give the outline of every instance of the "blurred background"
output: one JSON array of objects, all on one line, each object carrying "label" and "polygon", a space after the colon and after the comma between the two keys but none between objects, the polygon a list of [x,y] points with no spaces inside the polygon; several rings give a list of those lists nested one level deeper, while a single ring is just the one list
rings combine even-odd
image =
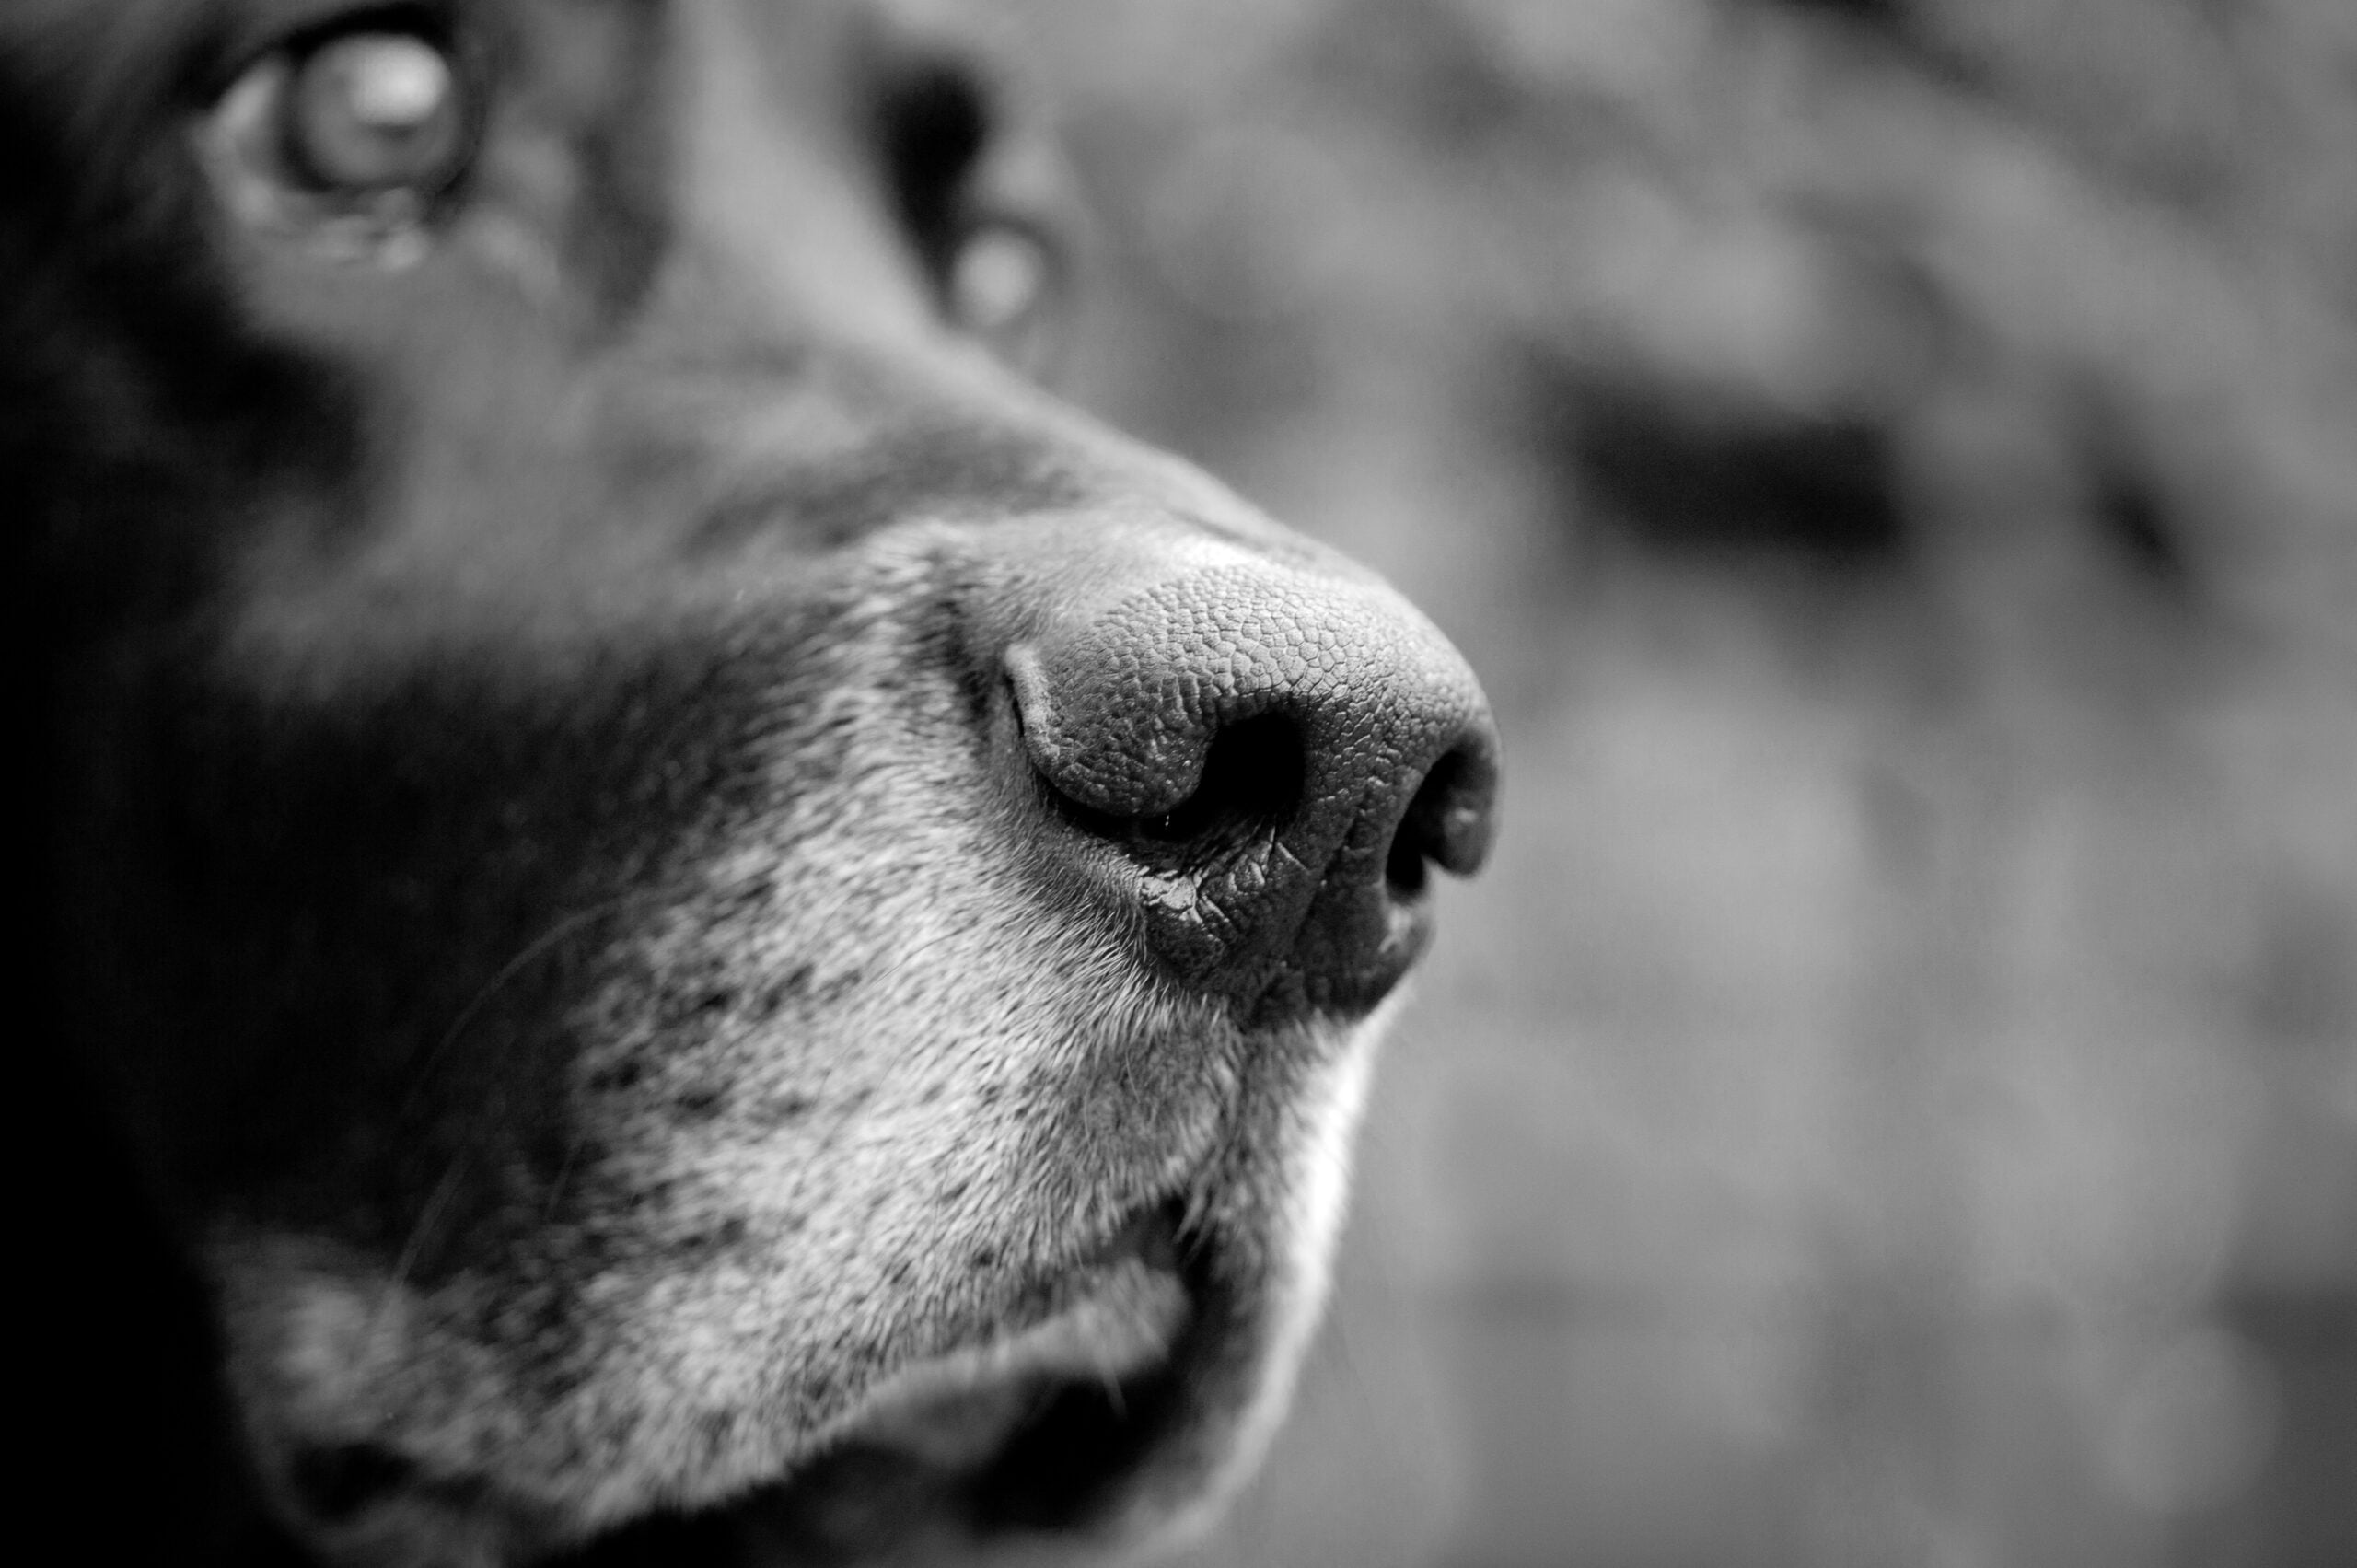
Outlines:
[{"label": "blurred background", "polygon": [[1507,737],[1506,829],[1484,878],[1444,890],[1444,935],[1384,1063],[1330,1322],[1265,1478],[1188,1565],[2357,1565],[2357,4],[2302,0],[998,0],[1051,75],[1095,231],[1067,390],[1387,572],[1482,670]]}]

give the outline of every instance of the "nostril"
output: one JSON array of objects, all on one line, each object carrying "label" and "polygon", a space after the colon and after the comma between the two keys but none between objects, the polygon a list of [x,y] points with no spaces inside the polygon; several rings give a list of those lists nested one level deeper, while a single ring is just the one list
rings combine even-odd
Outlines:
[{"label": "nostril", "polygon": [[1306,772],[1306,752],[1296,726],[1281,716],[1247,721],[1217,736],[1209,749],[1199,782],[1186,798],[1167,813],[1129,817],[1093,808],[1072,798],[1043,775],[1040,784],[1062,816],[1089,835],[1116,844],[1159,845],[1197,852],[1182,857],[1189,862],[1235,844],[1257,832],[1281,835],[1301,808]]},{"label": "nostril", "polygon": [[[1256,832],[1283,833],[1303,807],[1307,773],[1307,747],[1298,723],[1288,714],[1271,712],[1219,728],[1205,747],[1199,772],[1185,796],[1166,811],[1132,815],[1088,804],[1062,786],[1060,770],[1035,765],[1033,773],[1045,797],[1062,818],[1090,836],[1118,844],[1152,844],[1216,850]],[[1011,679],[1017,729],[1027,727],[1024,683]]]},{"label": "nostril", "polygon": [[1488,846],[1494,766],[1483,751],[1461,745],[1444,754],[1429,770],[1413,795],[1396,829],[1386,864],[1386,883],[1396,896],[1411,899],[1424,890],[1432,864],[1463,876],[1477,870]]},{"label": "nostril", "polygon": [[1271,714],[1237,723],[1214,735],[1198,783],[1190,796],[1169,813],[1134,819],[1137,835],[1152,841],[1182,844],[1232,836],[1241,830],[1265,827],[1282,830],[1301,806],[1306,771],[1306,749],[1298,726],[1285,714]]},{"label": "nostril", "polygon": [[1410,820],[1404,819],[1396,832],[1387,858],[1386,882],[1392,894],[1403,899],[1413,899],[1423,892],[1428,881],[1427,859],[1422,838]]}]

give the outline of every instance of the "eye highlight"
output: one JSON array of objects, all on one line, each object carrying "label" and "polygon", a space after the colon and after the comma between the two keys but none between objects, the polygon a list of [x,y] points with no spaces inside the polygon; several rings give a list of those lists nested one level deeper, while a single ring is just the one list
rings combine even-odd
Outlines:
[{"label": "eye highlight", "polygon": [[334,258],[402,264],[424,253],[427,225],[472,162],[479,113],[465,76],[449,50],[424,33],[377,26],[319,35],[273,52],[247,68],[212,109],[199,133],[204,159],[231,210],[253,227],[300,238]]},{"label": "eye highlight", "polygon": [[943,318],[1025,374],[1043,377],[1053,366],[1068,258],[1055,233],[1053,192],[1036,139],[1010,134],[985,72],[961,54],[904,61],[884,87],[877,110],[884,175],[906,235],[934,287]]},{"label": "eye highlight", "polygon": [[399,185],[436,192],[454,177],[466,132],[458,80],[448,57],[419,37],[397,33],[366,33],[330,40],[307,57],[296,69],[282,124],[289,157],[321,188],[360,192]]},{"label": "eye highlight", "polygon": [[1006,218],[984,218],[967,224],[945,259],[942,285],[946,312],[958,327],[987,343],[1004,358],[1026,371],[1039,373],[1051,354],[1047,316],[1060,284],[1060,258],[1053,243],[1031,225]]}]

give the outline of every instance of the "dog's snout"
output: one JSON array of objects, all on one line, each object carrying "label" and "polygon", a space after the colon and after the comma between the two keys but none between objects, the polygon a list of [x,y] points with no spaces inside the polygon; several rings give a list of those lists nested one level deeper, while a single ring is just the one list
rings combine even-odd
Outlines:
[{"label": "dog's snout", "polygon": [[1234,561],[1176,572],[1047,614],[1042,632],[1010,647],[1004,658],[1029,767],[1096,854],[1109,854],[1131,881],[1155,955],[1186,981],[1263,1012],[1363,1012],[1391,988],[1428,939],[1427,866],[1466,875],[1478,868],[1489,842],[1497,768],[1495,734],[1476,678],[1445,636],[1381,585],[1272,562]]}]

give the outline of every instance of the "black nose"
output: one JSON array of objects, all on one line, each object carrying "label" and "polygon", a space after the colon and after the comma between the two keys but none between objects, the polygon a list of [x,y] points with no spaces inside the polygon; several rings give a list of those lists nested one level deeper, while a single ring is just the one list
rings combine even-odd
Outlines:
[{"label": "black nose", "polygon": [[1491,840],[1497,765],[1496,734],[1476,678],[1445,637],[1388,587],[1303,566],[1229,557],[1106,593],[1088,593],[1005,655],[1028,761],[1068,820],[1128,874],[1149,945],[1189,984],[1235,998],[1256,1016],[1364,1012],[1395,984],[1429,939],[1428,865],[1462,875],[1477,869]]}]

